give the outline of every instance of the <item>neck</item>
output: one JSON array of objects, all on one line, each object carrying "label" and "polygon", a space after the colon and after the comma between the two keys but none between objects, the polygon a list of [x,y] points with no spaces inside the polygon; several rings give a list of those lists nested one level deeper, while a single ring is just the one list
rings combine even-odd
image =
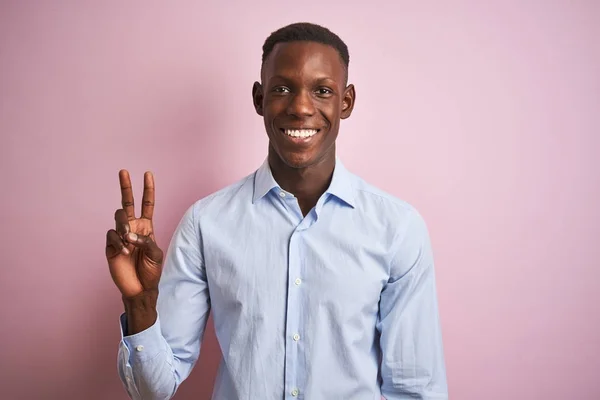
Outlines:
[{"label": "neck", "polygon": [[298,200],[301,210],[305,216],[316,204],[318,200],[327,189],[330,184],[335,166],[335,149],[329,154],[321,160],[312,165],[302,168],[294,168],[287,165],[271,147],[269,147],[268,160],[275,181],[286,191],[293,194]]}]

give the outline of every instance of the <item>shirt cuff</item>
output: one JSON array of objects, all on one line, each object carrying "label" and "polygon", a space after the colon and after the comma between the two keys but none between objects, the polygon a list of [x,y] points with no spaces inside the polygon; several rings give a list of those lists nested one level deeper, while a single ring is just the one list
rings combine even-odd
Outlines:
[{"label": "shirt cuff", "polygon": [[126,314],[124,313],[120,315],[121,341],[127,348],[129,355],[129,362],[142,361],[154,358],[161,352],[166,351],[164,338],[162,336],[160,325],[160,320],[158,315],[154,324],[145,330],[135,334],[126,336],[124,334],[127,330],[127,323]]}]

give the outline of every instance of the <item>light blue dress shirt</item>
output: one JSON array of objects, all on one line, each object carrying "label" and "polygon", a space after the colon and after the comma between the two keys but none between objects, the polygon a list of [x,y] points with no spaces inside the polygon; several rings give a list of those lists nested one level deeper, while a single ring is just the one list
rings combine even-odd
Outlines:
[{"label": "light blue dress shirt", "polygon": [[[423,219],[412,206],[370,185],[348,171],[337,158],[331,183],[314,208],[304,217],[294,196],[282,190],[273,177],[267,161],[254,173],[234,184],[198,201],[186,211],[176,230],[168,248],[159,289],[157,322],[145,331],[121,339],[118,355],[118,371],[131,399],[170,399],[197,362],[208,316],[212,308],[217,338],[223,355],[213,393],[214,400],[330,400],[379,400],[382,395],[387,399],[447,399],[447,387],[432,254],[428,232]],[[125,331],[126,319],[121,315],[121,330]]]}]

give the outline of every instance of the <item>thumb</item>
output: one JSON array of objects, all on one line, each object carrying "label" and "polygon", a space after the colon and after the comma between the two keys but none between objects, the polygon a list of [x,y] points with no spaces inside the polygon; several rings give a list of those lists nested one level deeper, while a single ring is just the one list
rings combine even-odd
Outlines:
[{"label": "thumb", "polygon": [[163,253],[156,243],[151,237],[129,232],[125,237],[126,241],[131,244],[138,248],[142,249],[147,257],[154,262],[159,265],[161,265],[163,260]]}]

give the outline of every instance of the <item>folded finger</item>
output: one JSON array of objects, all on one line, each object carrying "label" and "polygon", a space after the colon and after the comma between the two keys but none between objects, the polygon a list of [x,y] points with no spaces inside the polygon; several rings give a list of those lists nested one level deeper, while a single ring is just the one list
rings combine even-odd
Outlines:
[{"label": "folded finger", "polygon": [[106,243],[106,256],[109,258],[115,257],[117,255],[121,254],[125,254],[125,255],[129,254],[129,250],[127,248],[126,244],[121,237],[115,230],[112,229],[107,232]]},{"label": "folded finger", "polygon": [[130,231],[128,216],[125,210],[121,209],[117,209],[115,213],[115,229],[120,236],[123,237]]},{"label": "folded finger", "polygon": [[152,260],[158,264],[162,264],[163,253],[154,240],[149,236],[145,236],[137,234],[130,232],[125,236],[125,240],[129,243],[139,248],[143,248],[146,253]]}]

